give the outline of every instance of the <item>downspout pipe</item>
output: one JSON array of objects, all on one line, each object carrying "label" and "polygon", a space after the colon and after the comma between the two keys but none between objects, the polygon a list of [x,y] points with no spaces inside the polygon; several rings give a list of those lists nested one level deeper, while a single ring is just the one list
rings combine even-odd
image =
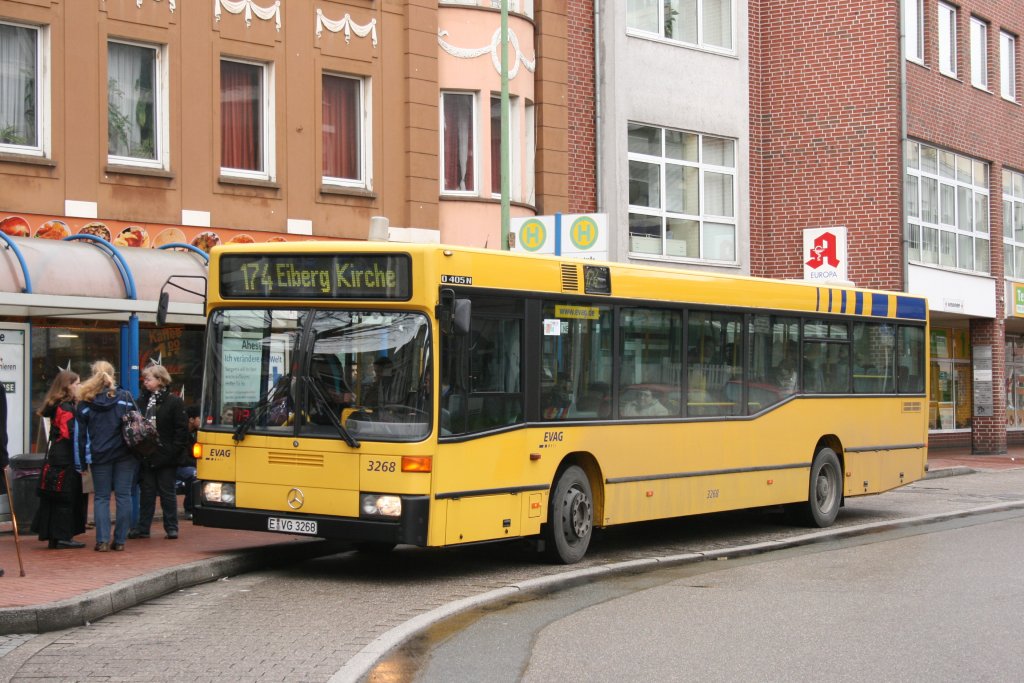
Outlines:
[{"label": "downspout pipe", "polygon": [[909,292],[909,238],[906,227],[908,218],[906,206],[905,186],[906,166],[906,154],[908,139],[908,122],[906,48],[906,3],[916,0],[902,0],[900,4],[900,15],[898,19],[899,31],[899,65],[900,115],[900,149],[898,157],[900,165],[900,189],[899,193],[900,203],[900,232],[902,279],[902,291]]}]

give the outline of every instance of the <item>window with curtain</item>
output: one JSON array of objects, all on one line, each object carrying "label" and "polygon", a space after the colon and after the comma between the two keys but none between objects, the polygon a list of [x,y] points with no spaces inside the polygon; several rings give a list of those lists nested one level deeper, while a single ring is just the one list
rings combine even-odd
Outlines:
[{"label": "window with curtain", "polygon": [[906,154],[907,172],[905,187],[907,210],[907,239],[911,261],[952,269],[986,274],[990,272],[989,186],[989,168],[988,163],[915,141],[908,141]]},{"label": "window with curtain", "polygon": [[629,197],[629,250],[632,255],[734,263],[736,259],[736,140],[639,124],[628,124]]},{"label": "window with curtain", "polygon": [[159,81],[159,51],[156,47],[110,41],[108,45],[108,154],[115,163],[132,163],[159,162],[162,154],[160,147],[160,130],[162,114],[158,102],[160,90]]},{"label": "window with curtain", "polygon": [[988,54],[987,48],[988,32],[988,27],[986,23],[978,18],[972,17],[970,21],[971,51],[971,75],[972,85],[986,90],[988,86],[988,70],[987,66]]},{"label": "window with curtain", "polygon": [[443,92],[442,97],[442,171],[444,192],[476,194],[474,155],[475,141],[475,96],[471,93]]},{"label": "window with curtain", "polygon": [[733,52],[733,0],[627,0],[627,27],[632,30],[656,35],[663,38],[691,45]]},{"label": "window with curtain", "polygon": [[1001,92],[1002,97],[1012,101],[1016,101],[1016,71],[1015,36],[1005,32],[1000,32],[1000,70]]},{"label": "window with curtain", "polygon": [[939,65],[940,73],[953,77],[957,76],[957,32],[956,28],[957,8],[943,2],[938,2],[938,33]]},{"label": "window with curtain", "polygon": [[265,93],[266,65],[235,61],[221,60],[220,79],[221,101],[221,162],[222,172],[229,175],[248,175],[258,177],[268,177],[265,154],[269,145],[267,128],[265,122]]},{"label": "window with curtain", "polygon": [[43,153],[40,132],[40,54],[41,32],[40,28],[0,22],[0,148],[7,152],[19,153],[34,152],[38,154]]},{"label": "window with curtain", "polygon": [[323,169],[324,182],[331,184],[355,185],[363,186],[365,182],[363,176],[363,120],[362,91],[363,82],[359,79],[337,75],[324,74],[322,78],[322,101]]},{"label": "window with curtain", "polygon": [[[501,139],[501,98],[493,95],[490,99],[491,182],[491,191],[493,196],[500,196],[501,190],[501,157],[500,153]],[[510,97],[509,134],[510,176],[510,191],[512,200],[520,200],[520,196],[518,179],[519,174],[521,147],[520,136],[516,134],[519,115],[518,110],[518,97]]]},{"label": "window with curtain", "polygon": [[923,47],[924,43],[923,36],[923,0],[904,0],[905,58],[916,62],[923,63]]}]

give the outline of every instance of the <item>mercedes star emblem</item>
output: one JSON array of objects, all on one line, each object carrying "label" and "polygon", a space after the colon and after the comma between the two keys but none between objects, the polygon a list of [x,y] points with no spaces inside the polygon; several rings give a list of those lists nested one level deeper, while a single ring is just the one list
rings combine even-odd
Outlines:
[{"label": "mercedes star emblem", "polygon": [[292,488],[287,495],[287,503],[290,508],[296,510],[300,509],[303,505],[304,501],[304,494],[299,488]]}]

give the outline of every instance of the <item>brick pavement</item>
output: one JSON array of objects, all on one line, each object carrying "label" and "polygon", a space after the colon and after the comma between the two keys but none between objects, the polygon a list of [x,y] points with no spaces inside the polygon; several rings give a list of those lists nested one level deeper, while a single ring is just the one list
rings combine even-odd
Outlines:
[{"label": "brick pavement", "polygon": [[[0,634],[5,613],[17,608],[69,603],[103,589],[156,576],[163,570],[215,560],[228,555],[260,554],[267,560],[306,557],[329,552],[326,547],[319,552],[309,547],[319,542],[307,538],[197,527],[183,521],[179,540],[166,540],[157,521],[152,539],[128,540],[125,552],[98,553],[92,550],[95,540],[93,529],[76,538],[86,543],[86,548],[71,550],[51,550],[31,534],[21,534],[19,545],[26,576],[20,577],[11,523],[0,523],[0,566],[7,572],[0,580]],[[934,476],[940,471],[966,467],[976,470],[995,470],[1024,467],[1024,446],[1012,447],[1007,455],[976,456],[963,449],[932,449],[928,465]],[[136,591],[148,599],[154,592]],[[182,585],[171,585],[168,590],[178,589]],[[307,546],[301,551],[297,551],[298,546]]]}]

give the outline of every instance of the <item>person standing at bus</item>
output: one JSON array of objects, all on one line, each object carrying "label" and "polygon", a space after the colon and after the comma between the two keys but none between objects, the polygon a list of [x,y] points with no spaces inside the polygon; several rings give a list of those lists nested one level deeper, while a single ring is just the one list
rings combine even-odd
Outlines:
[{"label": "person standing at bus", "polygon": [[[7,410],[6,391],[2,382],[0,382],[0,479],[2,479],[3,486],[2,490],[4,494],[9,494],[9,482],[7,478],[7,469],[9,462],[8,444],[7,423]],[[0,567],[0,577],[4,576],[4,570]]]},{"label": "person standing at bus", "polygon": [[[87,463],[92,471],[94,488],[94,517],[96,532],[95,550],[99,552],[123,551],[129,528],[131,513],[131,489],[138,463],[125,443],[121,429],[121,418],[135,403],[127,390],[117,388],[114,367],[104,359],[92,363],[91,375],[80,387],[76,418],[78,425],[75,456],[78,461]],[[116,513],[113,540],[111,544],[110,498],[113,491],[116,503]]]},{"label": "person standing at bus", "polygon": [[37,414],[49,420],[49,445],[46,456],[46,475],[39,490],[39,505],[32,526],[40,541],[48,541],[49,549],[74,549],[86,547],[84,543],[73,540],[73,536],[84,533],[86,518],[83,495],[81,473],[86,464],[77,459],[74,445],[75,429],[75,403],[80,382],[79,375],[69,370],[61,370],[54,379]]},{"label": "person standing at bus", "polygon": [[177,467],[189,438],[187,413],[182,399],[167,391],[172,379],[163,365],[150,365],[141,372],[145,392],[139,399],[146,418],[154,422],[159,436],[159,446],[152,456],[141,464],[140,478],[141,492],[139,524],[128,534],[128,538],[149,538],[155,510],[156,498],[160,499],[163,517],[162,521],[167,539],[178,539],[177,501],[175,486]]},{"label": "person standing at bus", "polygon": [[177,467],[176,476],[177,480],[182,482],[184,488],[183,513],[182,519],[187,521],[192,519],[193,502],[192,493],[192,485],[195,481],[197,472],[196,461],[193,455],[193,446],[197,443],[200,420],[199,406],[188,406],[186,412],[188,423],[188,438]]}]

